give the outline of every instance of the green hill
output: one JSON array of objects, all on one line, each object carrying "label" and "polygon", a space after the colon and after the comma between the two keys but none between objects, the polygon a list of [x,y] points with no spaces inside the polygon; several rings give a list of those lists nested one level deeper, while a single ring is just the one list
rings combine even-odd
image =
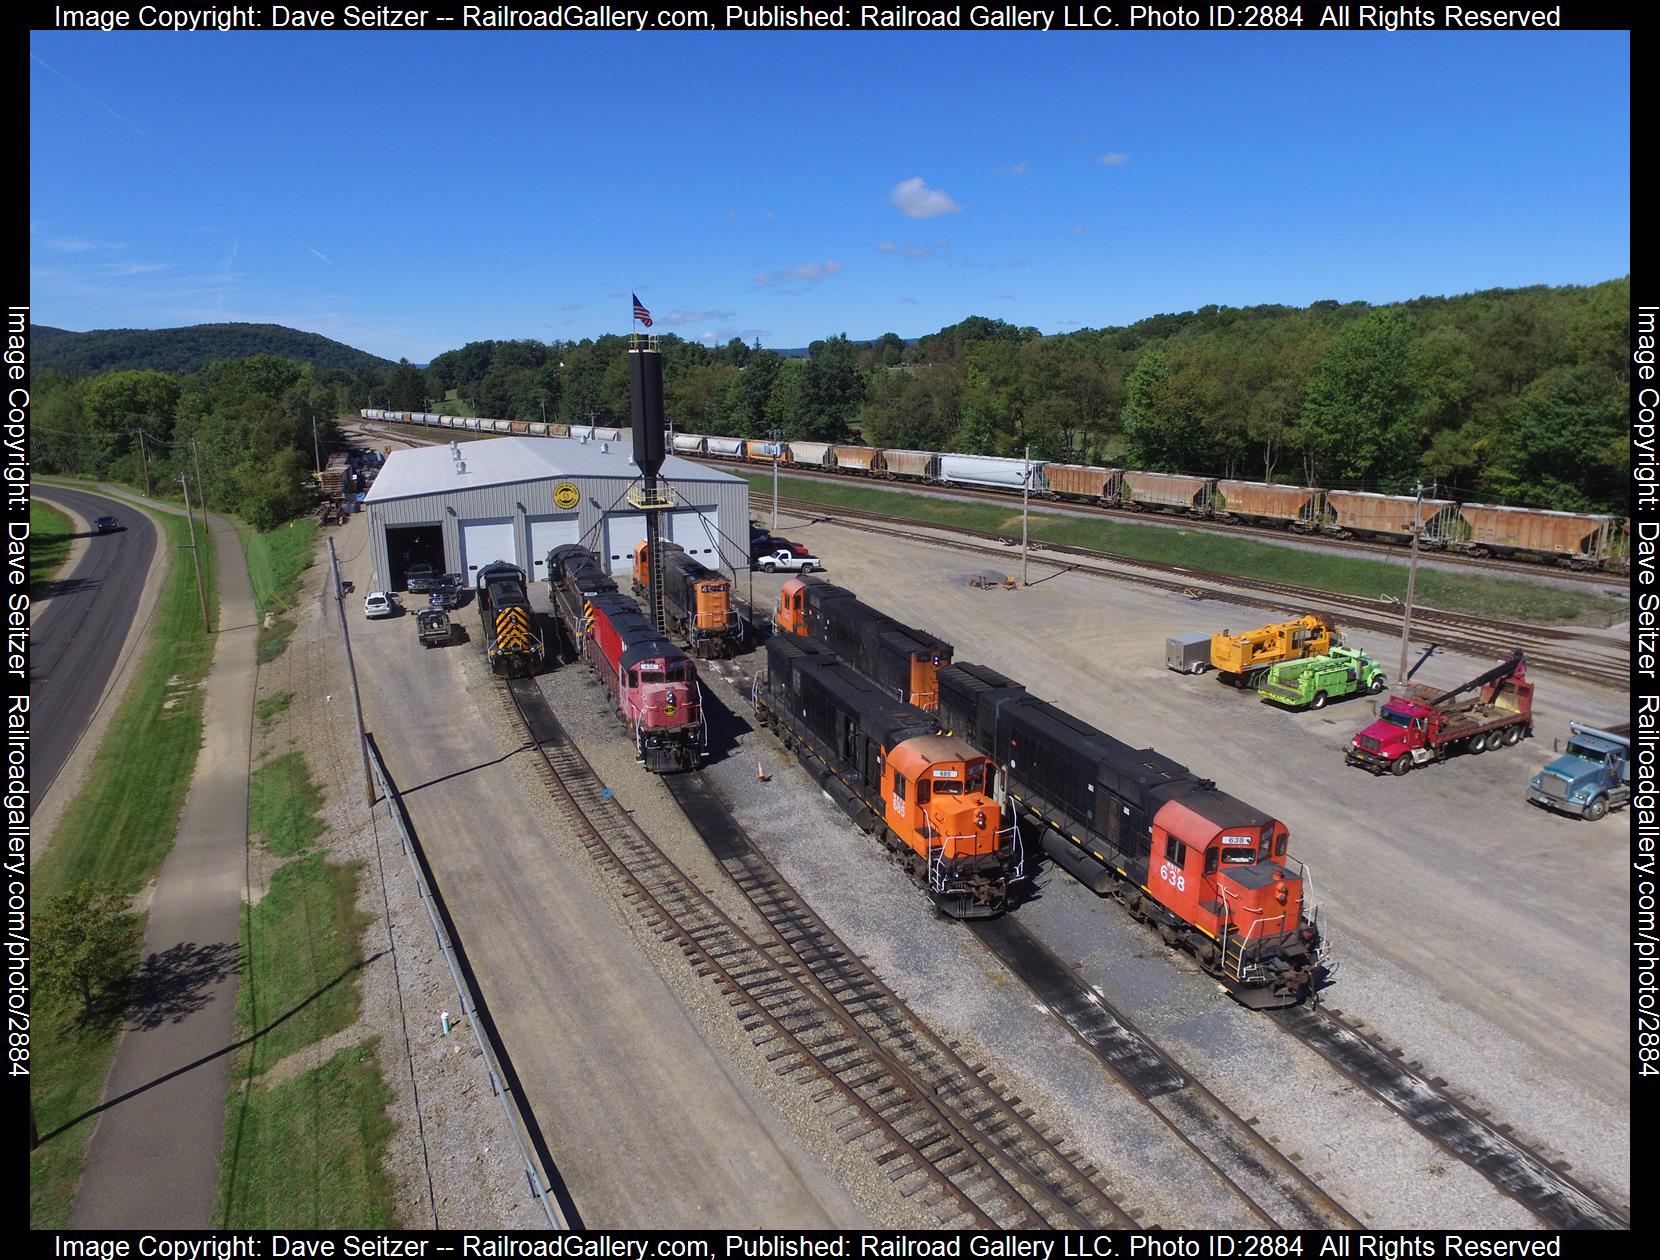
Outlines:
[{"label": "green hill", "polygon": [[222,323],[163,329],[117,329],[77,332],[36,324],[29,328],[34,369],[54,369],[74,378],[115,370],[155,370],[180,373],[194,372],[211,363],[268,354],[308,364],[322,370],[389,372],[394,363],[322,336],[272,324]]}]

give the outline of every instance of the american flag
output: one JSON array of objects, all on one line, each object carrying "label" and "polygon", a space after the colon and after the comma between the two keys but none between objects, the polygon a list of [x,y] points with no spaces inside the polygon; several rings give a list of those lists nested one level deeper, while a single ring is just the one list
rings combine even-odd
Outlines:
[{"label": "american flag", "polygon": [[633,318],[647,327],[651,327],[653,322],[649,310],[642,304],[637,295],[631,294],[633,302]]}]

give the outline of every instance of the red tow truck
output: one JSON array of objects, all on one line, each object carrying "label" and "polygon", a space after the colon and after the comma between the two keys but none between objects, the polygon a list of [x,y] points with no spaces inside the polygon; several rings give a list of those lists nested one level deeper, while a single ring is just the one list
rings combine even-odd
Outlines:
[{"label": "red tow truck", "polygon": [[[1460,749],[1477,755],[1489,749],[1514,745],[1531,733],[1532,683],[1526,680],[1525,656],[1519,649],[1498,665],[1451,691],[1439,692],[1428,686],[1408,686],[1390,699],[1374,722],[1351,739],[1346,754],[1347,764],[1359,765],[1376,774],[1404,775],[1415,766],[1437,761]],[[1461,699],[1469,691],[1477,694]]]}]

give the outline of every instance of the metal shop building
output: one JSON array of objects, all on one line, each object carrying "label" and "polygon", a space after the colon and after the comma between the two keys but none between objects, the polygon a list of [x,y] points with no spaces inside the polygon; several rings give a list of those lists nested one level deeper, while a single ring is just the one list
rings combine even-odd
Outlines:
[{"label": "metal shop building", "polygon": [[[580,541],[605,559],[613,573],[630,569],[634,543],[645,536],[645,517],[629,500],[640,491],[628,435],[620,442],[530,437],[509,437],[391,452],[364,500],[370,536],[374,589],[403,590],[410,565],[425,562],[440,572],[459,573],[470,587],[482,566],[505,559],[523,569],[533,582],[547,579],[546,557],[554,546]],[[736,572],[748,569],[748,483],[740,477],[670,455],[658,475],[677,506],[660,514],[664,534],[711,568]]]}]

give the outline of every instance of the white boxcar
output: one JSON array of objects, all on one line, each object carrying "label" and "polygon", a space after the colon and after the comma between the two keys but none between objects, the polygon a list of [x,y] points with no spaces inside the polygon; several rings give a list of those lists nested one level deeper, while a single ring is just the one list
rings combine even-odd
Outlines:
[{"label": "white boxcar", "polygon": [[593,435],[594,440],[609,442],[621,441],[623,434],[620,429],[612,428],[595,428]]},{"label": "white boxcar", "polygon": [[547,431],[549,426],[543,422],[537,421],[535,422],[530,422],[528,428],[529,435],[544,437],[548,435]]},{"label": "white boxcar", "polygon": [[678,454],[691,455],[702,455],[705,451],[705,439],[703,435],[684,433],[678,433],[673,435],[672,443],[673,451]]},{"label": "white boxcar", "polygon": [[711,436],[706,439],[706,448],[709,455],[735,459],[742,458],[744,454],[745,444],[743,439]]},{"label": "white boxcar", "polygon": [[[938,478],[943,482],[1019,490],[1022,486],[1028,464],[1022,459],[946,453],[939,456]],[[1041,461],[1031,461],[1030,467],[1034,475],[1034,489],[1042,484],[1039,479],[1043,466]]]},{"label": "white boxcar", "polygon": [[831,444],[818,442],[792,441],[789,446],[792,463],[812,467],[832,467],[836,462]]}]

